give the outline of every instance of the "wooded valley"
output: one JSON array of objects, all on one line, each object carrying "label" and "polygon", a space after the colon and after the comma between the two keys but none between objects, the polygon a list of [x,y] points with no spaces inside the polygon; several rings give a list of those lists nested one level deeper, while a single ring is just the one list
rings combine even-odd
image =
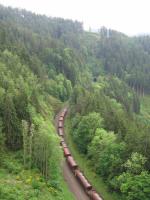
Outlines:
[{"label": "wooded valley", "polygon": [[117,193],[122,200],[150,200],[150,194],[150,73],[150,35],[130,37],[114,30],[108,30],[104,27],[100,29],[98,33],[84,31],[81,22],[56,18],[51,18],[44,15],[39,15],[23,10],[8,8],[0,6],[0,196],[1,200],[47,199],[70,200],[74,199],[72,195],[64,182],[61,170],[61,162],[63,158],[54,124],[54,117],[66,102],[70,110],[68,118],[71,137],[77,148],[78,152],[88,160],[92,169],[98,177],[102,178],[107,187],[107,193]]}]

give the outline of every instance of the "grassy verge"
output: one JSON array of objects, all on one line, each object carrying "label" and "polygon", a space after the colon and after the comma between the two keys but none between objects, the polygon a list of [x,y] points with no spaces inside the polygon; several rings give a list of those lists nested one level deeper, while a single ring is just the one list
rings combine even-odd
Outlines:
[{"label": "grassy verge", "polygon": [[84,156],[79,153],[75,144],[72,139],[70,132],[70,122],[69,118],[66,117],[65,124],[65,137],[68,145],[73,156],[77,162],[80,167],[80,168],[84,173],[86,177],[87,177],[90,182],[94,187],[101,195],[104,199],[105,200],[121,200],[121,197],[115,193],[109,193],[106,185],[102,179],[103,178],[98,177],[94,172],[91,167],[89,162]]},{"label": "grassy verge", "polygon": [[68,200],[75,200],[75,199],[72,193],[70,193],[70,192],[67,185],[66,184],[66,183],[63,179],[61,183],[63,190],[63,192],[64,196],[63,194],[64,198],[61,199]]}]

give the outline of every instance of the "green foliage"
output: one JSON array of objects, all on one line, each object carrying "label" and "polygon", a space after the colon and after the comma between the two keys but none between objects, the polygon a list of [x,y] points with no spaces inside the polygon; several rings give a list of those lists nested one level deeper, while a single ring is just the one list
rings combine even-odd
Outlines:
[{"label": "green foliage", "polygon": [[[70,100],[71,109],[70,116],[72,119],[72,123],[73,137],[80,152],[87,147],[85,153],[94,171],[106,181],[111,190],[119,192],[128,199],[130,199],[128,196],[130,192],[128,187],[127,191],[121,189],[123,184],[127,182],[120,182],[124,178],[122,177],[130,175],[132,180],[134,176],[138,176],[145,171],[149,169],[149,141],[148,131],[149,127],[144,119],[135,114],[139,112],[139,100],[133,91],[125,84],[117,78],[111,78],[104,76],[106,77],[99,77],[98,82],[91,84],[88,88],[81,86],[76,86]],[[85,145],[88,138],[88,129],[84,132],[80,131],[81,135],[78,132],[80,125],[85,115],[87,116],[94,111],[99,114],[103,120],[102,126],[99,127],[93,135],[88,145]],[[135,187],[139,189],[138,182],[134,181]],[[86,125],[89,121],[85,118],[84,124]],[[134,188],[132,191],[134,196],[132,199],[136,199],[134,195]],[[76,138],[77,132],[80,139]],[[84,126],[80,129],[84,131]],[[145,200],[148,196],[144,196]],[[133,153],[137,151],[138,153]],[[147,190],[149,191],[149,186]]]},{"label": "green foliage", "polygon": [[112,144],[116,139],[116,137],[113,132],[107,132],[106,130],[98,128],[96,131],[95,135],[92,140],[91,144],[89,146],[88,153],[89,155],[92,159],[95,164],[97,164],[97,157],[99,157],[103,150]]},{"label": "green foliage", "polygon": [[124,165],[125,169],[126,167],[127,172],[131,173],[132,174],[138,174],[142,172],[144,168],[145,163],[147,159],[143,156],[140,154],[136,152],[134,153],[132,153],[131,158],[132,159],[128,159]]},{"label": "green foliage", "polygon": [[124,152],[125,154],[125,149],[126,145],[122,142],[123,143],[117,143],[116,138],[116,137],[113,132],[107,132],[103,129],[97,129],[96,133],[93,139],[91,144],[89,146],[88,152],[88,156],[90,156],[92,163],[92,164],[96,170],[96,172],[106,178],[110,178],[121,171],[121,169],[120,167],[123,162]]},{"label": "green foliage", "polygon": [[[57,139],[54,135],[55,132],[52,123],[48,121],[50,116],[51,121],[53,115],[51,106],[48,103],[47,99],[45,99],[46,91],[41,91],[42,85],[37,78],[31,71],[27,66],[22,65],[18,57],[12,54],[7,50],[2,53],[0,58],[0,62],[2,66],[2,72],[0,81],[2,86],[1,93],[1,103],[0,107],[1,111],[1,115],[0,113],[2,127],[1,132],[2,142],[6,137],[5,142],[6,147],[12,150],[17,150],[23,148],[24,152],[24,156],[23,156],[25,168],[31,169],[31,167],[38,167],[45,178],[47,179],[51,177],[53,179],[54,177],[51,176],[51,172],[54,166],[55,170],[54,174],[59,171],[57,166],[59,162],[60,154],[58,150],[54,150],[59,148],[57,144]],[[4,164],[9,172],[17,173],[17,165],[16,167],[10,162]],[[71,89],[71,83],[67,81],[62,75],[58,76],[59,81],[61,76],[64,82],[69,93]],[[65,98],[65,93],[61,95]],[[67,98],[70,95],[66,93]],[[23,120],[23,126],[21,125]],[[56,178],[54,179],[58,179],[58,175]],[[2,134],[3,131],[4,137]],[[52,158],[55,157],[55,160]]]},{"label": "green foliage", "polygon": [[56,136],[54,136],[54,129],[52,125],[41,116],[37,113],[33,107],[30,107],[30,110],[33,124],[30,124],[25,121],[23,121],[23,125],[24,133],[23,138],[24,146],[23,144],[24,154],[24,163],[25,167],[30,168],[32,167],[30,166],[35,166],[39,168],[43,176],[47,179],[51,178],[53,180],[57,180],[58,178],[58,173],[59,169],[58,165],[60,158],[60,152],[58,149],[58,144],[59,144]]},{"label": "green foliage", "polygon": [[126,181],[123,182],[120,189],[123,194],[124,194],[125,198],[125,199],[129,200],[133,200],[137,199],[138,200],[142,199],[147,200],[150,198],[150,188],[149,186],[150,176],[148,172],[144,172],[144,170],[140,175],[132,176],[127,176]]},{"label": "green foliage", "polygon": [[116,189],[118,190],[118,188],[123,195],[126,200],[136,200],[134,199],[140,200],[141,198],[145,200],[148,200],[150,197],[150,186],[149,188],[150,174],[146,171],[142,171],[140,174],[136,175],[131,174],[127,172],[122,174],[116,178],[115,177],[115,181],[112,182],[112,186]]},{"label": "green foliage", "polygon": [[55,77],[54,81],[53,79],[45,81],[44,86],[45,86],[45,90],[51,95],[59,99],[64,102],[64,101],[68,100],[72,92],[72,86],[71,82],[64,77],[63,74],[60,74],[56,76]]},{"label": "green foliage", "polygon": [[[5,139],[2,131],[3,123],[2,125],[2,120],[0,118],[0,157],[3,151],[4,145],[4,141]],[[0,162],[0,164],[1,164],[1,163]]]},{"label": "green foliage", "polygon": [[99,114],[97,113],[90,113],[90,114],[81,118],[81,121],[78,122],[77,129],[72,129],[74,130],[73,135],[73,137],[79,148],[80,152],[84,153],[88,152],[87,151],[88,146],[92,140],[93,136],[94,137],[96,130],[102,126],[102,122],[103,120]]},{"label": "green foliage", "polygon": [[[94,168],[92,163],[91,165],[91,161],[93,162],[92,158],[88,155],[89,156],[85,156],[85,154],[81,154],[76,144],[74,141],[72,135],[71,120],[67,115],[67,117],[65,121],[65,136],[70,150],[74,158],[78,164],[80,168],[84,173],[84,174],[89,181],[96,190],[96,191],[100,193],[103,198],[103,199],[110,200],[115,200],[122,199],[120,194],[115,193],[117,192],[108,191],[107,182],[105,182],[101,176],[97,175],[95,168]],[[89,154],[89,151],[88,152]]]},{"label": "green foliage", "polygon": [[[104,89],[106,94],[110,96],[112,98],[116,99],[117,101],[118,102],[122,104],[125,110],[127,110],[127,112],[134,112],[139,113],[140,111],[140,103],[138,98],[136,94],[131,90],[129,86],[120,80],[119,78],[115,77],[106,77],[103,81],[105,85]],[[108,83],[105,83],[106,81]],[[100,82],[101,84],[101,79]],[[104,81],[105,79],[105,82]]]},{"label": "green foliage", "polygon": [[[0,166],[7,169],[7,173],[14,174],[18,174],[22,168],[29,169],[38,168],[45,179],[57,183],[57,189],[61,188],[60,184],[60,160],[61,156],[58,139],[56,135],[53,123],[54,111],[56,112],[60,107],[61,103],[58,99],[65,101],[69,98],[72,91],[72,83],[68,80],[64,74],[59,74],[60,69],[58,69],[56,76],[56,67],[53,71],[53,75],[50,80],[47,74],[50,76],[49,62],[45,66],[42,60],[42,55],[37,54],[37,48],[39,50],[39,43],[35,44],[39,39],[33,32],[30,37],[26,31],[21,28],[21,23],[19,29],[12,23],[13,25],[9,27],[13,35],[7,34],[7,41],[1,45],[0,58],[0,66],[1,70],[0,79],[0,155]],[[21,162],[25,164],[23,166],[13,161],[5,159],[2,162],[3,152],[9,149],[11,151],[23,150]],[[4,197],[9,191],[8,199],[18,199],[18,194],[20,199],[25,199],[23,190],[13,189],[9,185],[7,189],[0,192],[3,194],[2,199],[6,199]],[[38,182],[32,180],[32,188],[36,191],[32,194],[27,195],[27,199],[33,199],[38,196],[40,186]],[[6,26],[2,26],[3,21],[1,17],[0,22],[0,27],[7,30],[7,20],[4,22]],[[19,41],[13,38],[18,32]],[[32,49],[35,55],[31,55]],[[55,195],[60,197],[57,191]],[[0,10],[7,11],[1,7]],[[41,45],[44,45],[44,41],[42,41]],[[7,9],[12,11],[12,17],[13,15],[13,10]],[[23,39],[24,35],[28,36]],[[3,11],[0,15],[4,15]],[[13,32],[14,28],[17,31]],[[11,20],[14,20],[13,16]],[[25,41],[27,39],[27,43]]]},{"label": "green foliage", "polygon": [[[145,45],[146,42],[141,42],[142,40],[149,41],[143,36],[135,38],[130,38],[123,34],[112,30],[109,30],[109,37],[107,37],[107,29],[103,27],[100,31],[101,40],[100,38],[98,42],[97,41],[96,48],[96,57],[102,60],[102,62],[104,66],[105,71],[110,74],[114,75],[124,80],[141,95],[144,95],[144,93],[149,93],[150,89],[148,85],[149,85],[149,78],[148,78],[150,74],[149,63],[150,59],[149,55],[149,51],[147,47],[145,47],[150,45],[148,44]],[[141,43],[143,43],[142,45],[141,47]]]},{"label": "green foliage", "polygon": [[7,169],[9,173],[11,173],[15,174],[19,173],[21,169],[20,165],[16,162],[10,161],[11,160],[7,160],[3,161],[2,167],[3,166],[6,170]]},{"label": "green foliage", "polygon": [[[70,200],[74,199],[70,193],[68,192],[67,187],[62,180],[61,175],[57,170],[58,175],[57,180],[52,179],[50,179],[46,181],[37,168],[32,169],[28,170],[24,170],[23,167],[21,160],[22,152],[18,152],[14,153],[8,152],[6,153],[4,152],[2,160],[3,165],[1,166],[0,171],[0,200],[8,200],[12,199],[16,200],[17,199],[22,200],[26,199],[41,200],[47,199],[50,200],[54,199],[58,200],[62,199],[63,200]],[[57,181],[57,186],[59,187],[54,187],[53,185],[54,181],[56,182]],[[59,189],[63,187],[63,190]]]},{"label": "green foliage", "polygon": [[97,170],[97,172],[106,178],[106,177],[111,178],[115,175],[119,173],[122,169],[121,170],[121,165],[123,162],[124,155],[125,149],[125,143],[115,144],[116,143],[112,144],[104,150],[99,160],[99,166]]}]

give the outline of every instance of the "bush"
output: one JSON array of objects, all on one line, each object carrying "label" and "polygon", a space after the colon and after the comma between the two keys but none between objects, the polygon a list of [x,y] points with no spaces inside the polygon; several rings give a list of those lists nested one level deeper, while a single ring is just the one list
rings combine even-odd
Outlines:
[{"label": "bush", "polygon": [[7,159],[3,161],[3,167],[8,170],[9,173],[18,174],[21,170],[21,166],[16,162],[9,160],[7,160]]},{"label": "bush", "polygon": [[90,113],[87,115],[82,117],[78,124],[78,128],[73,131],[73,136],[74,140],[76,143],[80,152],[84,154],[88,153],[87,152],[88,146],[91,142],[94,136],[95,136],[96,130],[97,128],[101,128],[102,126],[103,120],[100,115],[99,113],[93,112],[94,113]]},{"label": "bush", "polygon": [[149,173],[145,171],[144,173],[144,171],[139,175],[133,176],[131,175],[127,177],[126,182],[122,183],[120,189],[121,191],[124,195],[126,200],[149,200],[150,198],[150,175]]},{"label": "bush", "polygon": [[36,180],[32,180],[32,184],[31,182],[33,189],[40,190],[41,186],[40,182]]},{"label": "bush", "polygon": [[21,191],[14,187],[7,185],[7,186],[2,184],[1,186],[0,184],[0,200],[17,200],[15,199],[19,200],[23,200],[23,193],[22,195]]}]

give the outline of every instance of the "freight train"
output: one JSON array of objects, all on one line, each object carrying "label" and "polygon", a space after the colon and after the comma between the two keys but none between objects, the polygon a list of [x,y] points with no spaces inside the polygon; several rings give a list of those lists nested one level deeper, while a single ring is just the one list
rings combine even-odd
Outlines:
[{"label": "freight train", "polygon": [[58,134],[60,137],[60,144],[62,147],[64,153],[64,157],[65,157],[69,167],[74,175],[77,179],[79,183],[80,183],[84,190],[91,200],[103,200],[101,196],[94,190],[92,186],[84,175],[79,168],[79,167],[72,156],[68,147],[64,139],[64,120],[67,113],[67,109],[65,108],[60,114],[58,120]]}]

